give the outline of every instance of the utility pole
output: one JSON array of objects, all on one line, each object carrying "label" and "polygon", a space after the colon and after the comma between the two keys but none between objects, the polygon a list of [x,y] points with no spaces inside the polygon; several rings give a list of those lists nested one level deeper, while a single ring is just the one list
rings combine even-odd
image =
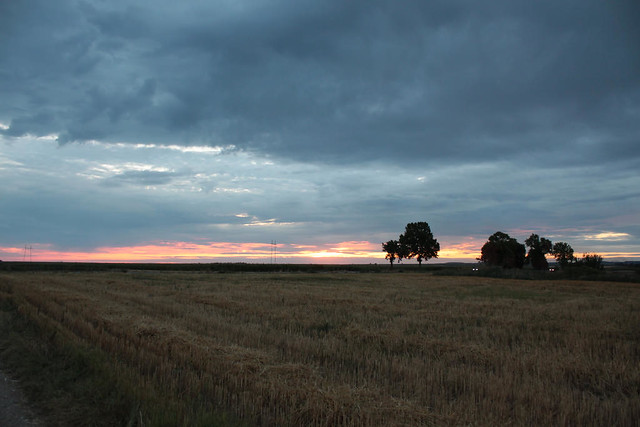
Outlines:
[{"label": "utility pole", "polygon": [[29,262],[32,262],[32,245],[28,244],[29,245],[25,244],[23,254],[23,262],[25,262],[27,258],[27,256],[28,254]]},{"label": "utility pole", "polygon": [[271,240],[270,247],[270,263],[273,264],[277,263],[277,243],[275,240]]}]

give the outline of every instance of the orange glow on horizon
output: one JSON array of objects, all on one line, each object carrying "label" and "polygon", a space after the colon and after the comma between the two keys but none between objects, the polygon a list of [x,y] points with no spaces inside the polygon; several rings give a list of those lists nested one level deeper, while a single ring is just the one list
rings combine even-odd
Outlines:
[{"label": "orange glow on horizon", "polygon": [[[255,243],[209,242],[203,243],[166,241],[134,246],[112,247],[100,247],[90,251],[59,250],[48,244],[32,244],[29,251],[23,247],[0,247],[0,259],[8,261],[77,262],[239,262],[245,261],[262,262],[270,262],[274,256],[273,247],[268,243]],[[366,241],[346,241],[332,244],[320,245],[276,244],[276,255],[277,261],[288,262],[296,260],[313,262],[315,260],[328,263],[334,260],[339,263],[351,260],[355,262],[388,262],[379,244]],[[438,258],[429,262],[445,262],[453,260],[473,263],[480,254],[479,245],[471,240],[464,243],[443,246]],[[619,258],[640,259],[640,252],[607,252],[597,251],[605,260]],[[581,251],[575,255],[580,257]]]},{"label": "orange glow on horizon", "polygon": [[197,261],[224,258],[261,258],[268,257],[270,253],[269,245],[262,243],[232,243],[220,242],[205,244],[186,242],[162,242],[158,243],[137,246],[119,247],[99,247],[92,251],[64,251],[52,249],[50,245],[33,245],[29,253],[23,248],[0,248],[0,252],[13,255],[13,261],[31,260],[36,261],[89,262],[177,262],[183,260]]},{"label": "orange glow on horizon", "polygon": [[299,247],[298,249],[304,249],[287,255],[294,257],[323,258],[380,258],[382,253],[382,259],[384,255],[381,250],[377,250],[377,245],[367,241],[346,241],[331,246],[323,250],[321,247],[308,245]]},{"label": "orange glow on horizon", "polygon": [[481,246],[474,242],[473,243],[469,242],[470,243],[465,243],[450,245],[448,245],[440,250],[438,254],[438,258],[449,259],[461,259],[476,260],[476,258],[480,257],[480,248]]},{"label": "orange glow on horizon", "polygon": [[[87,262],[190,262],[260,260],[269,261],[273,254],[271,245],[267,243],[242,243],[220,242],[204,243],[182,242],[159,242],[145,245],[118,247],[99,247],[92,251],[71,251],[57,250],[46,244],[33,244],[30,251],[17,247],[0,247],[0,253],[8,261],[12,261]],[[312,259],[324,259],[333,258],[348,259],[369,258],[373,259],[384,258],[382,251],[377,251],[377,245],[364,241],[351,241],[320,246],[316,245],[276,244],[277,256],[280,260],[305,258]]]}]

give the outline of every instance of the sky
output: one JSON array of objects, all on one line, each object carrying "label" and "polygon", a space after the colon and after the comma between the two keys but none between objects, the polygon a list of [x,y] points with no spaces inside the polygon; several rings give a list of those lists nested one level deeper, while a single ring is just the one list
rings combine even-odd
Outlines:
[{"label": "sky", "polygon": [[441,248],[437,262],[474,261],[485,241],[497,230],[523,241],[532,233],[572,245],[577,255],[595,251],[608,260],[640,260],[640,3],[634,0],[514,0],[478,1],[209,0],[136,2],[117,0],[0,1],[0,260],[67,261],[385,263],[381,242],[397,238],[408,222],[427,221]]}]

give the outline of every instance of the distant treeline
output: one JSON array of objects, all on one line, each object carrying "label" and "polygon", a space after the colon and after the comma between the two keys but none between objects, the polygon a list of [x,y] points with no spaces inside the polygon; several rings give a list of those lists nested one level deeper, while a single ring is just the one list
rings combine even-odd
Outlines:
[{"label": "distant treeline", "polygon": [[[554,243],[550,240],[533,233],[522,244],[504,232],[498,231],[489,237],[481,249],[481,256],[476,259],[486,265],[505,268],[522,268],[526,265],[530,265],[534,270],[546,270],[550,267],[546,257],[550,255],[554,257],[558,266],[563,269],[576,265],[601,270],[603,266],[603,258],[597,254],[583,254],[582,258],[577,258],[571,245],[565,242],[558,242]],[[396,259],[399,263],[404,259],[416,258],[419,264],[432,258],[437,258],[440,250],[440,245],[433,235],[428,222],[416,222],[407,224],[404,233],[396,240],[391,240],[382,243],[382,250],[387,253],[385,257],[390,263],[392,269]]]},{"label": "distant treeline", "polygon": [[334,272],[339,271],[362,272],[375,272],[383,269],[376,264],[351,264],[347,265],[335,264],[302,264],[237,263],[96,263],[74,262],[0,262],[0,271],[118,271],[123,272],[140,270],[151,271],[174,271],[219,273],[236,272]]},{"label": "distant treeline", "polygon": [[[213,274],[232,273],[387,273],[391,270],[384,264],[291,264],[229,263],[96,263],[52,262],[0,262],[0,271],[23,272],[114,272],[159,271],[197,272]],[[508,269],[475,263],[452,263],[434,264],[421,267],[415,264],[403,264],[394,269],[398,273],[419,273],[438,276],[473,276],[537,280],[554,279],[625,281],[640,282],[640,262],[603,262],[604,269],[581,268],[578,264],[554,272],[530,269]]]},{"label": "distant treeline", "polygon": [[586,253],[580,258],[576,257],[570,244],[563,242],[554,243],[550,240],[533,233],[525,240],[524,244],[520,243],[514,238],[505,233],[498,231],[489,237],[487,242],[483,246],[481,250],[481,256],[477,259],[487,265],[505,268],[521,268],[525,265],[529,265],[536,270],[546,270],[550,268],[546,256],[550,255],[554,257],[559,268],[564,269],[577,266],[600,270],[604,268],[602,256],[594,253]]}]

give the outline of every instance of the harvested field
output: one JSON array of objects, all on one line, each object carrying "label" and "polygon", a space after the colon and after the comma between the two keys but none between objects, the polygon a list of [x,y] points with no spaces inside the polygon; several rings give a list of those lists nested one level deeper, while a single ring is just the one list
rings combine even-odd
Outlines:
[{"label": "harvested field", "polygon": [[640,415],[640,285],[627,283],[530,281],[468,277],[431,276],[417,273],[386,274],[326,273],[246,273],[218,274],[178,272],[132,271],[128,272],[0,273],[0,299],[11,302],[21,314],[61,341],[98,350],[107,355],[123,387],[133,388],[139,400],[139,420],[149,426],[171,418],[178,424],[204,424],[208,413],[229,412],[252,425],[495,425],[504,424],[565,425],[636,425]]}]

